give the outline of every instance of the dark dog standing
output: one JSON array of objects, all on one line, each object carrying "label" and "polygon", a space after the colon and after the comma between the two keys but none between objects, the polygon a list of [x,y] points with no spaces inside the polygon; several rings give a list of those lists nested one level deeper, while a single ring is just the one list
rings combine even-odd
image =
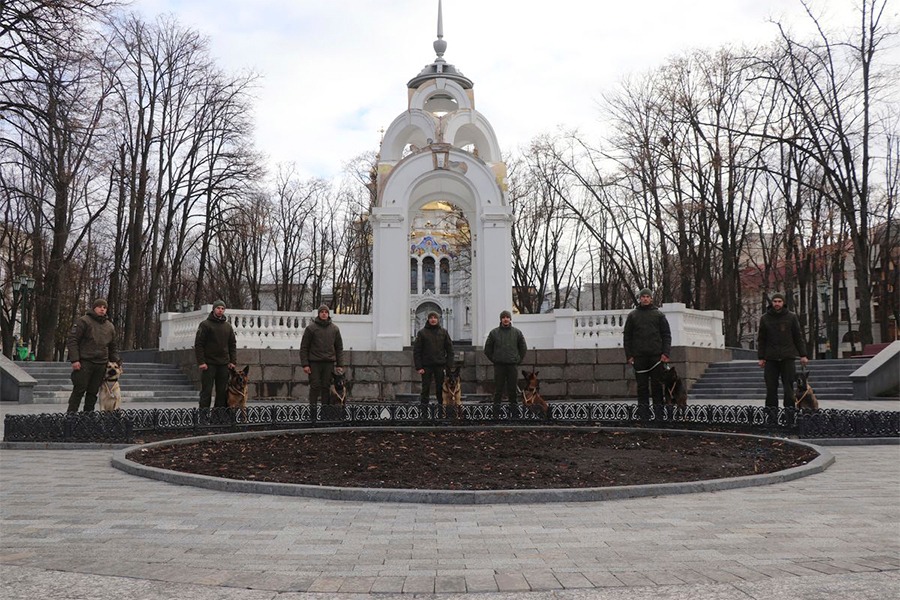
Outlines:
[{"label": "dark dog standing", "polygon": [[663,372],[664,402],[665,406],[676,406],[675,415],[683,414],[687,405],[687,391],[685,383],[678,374],[675,366],[668,366]]}]

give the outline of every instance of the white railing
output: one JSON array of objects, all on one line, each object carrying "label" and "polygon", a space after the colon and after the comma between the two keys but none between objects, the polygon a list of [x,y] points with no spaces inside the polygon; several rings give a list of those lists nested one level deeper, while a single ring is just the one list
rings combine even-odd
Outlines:
[{"label": "white railing", "polygon": [[[316,316],[311,313],[228,309],[225,315],[235,329],[238,348],[263,349],[299,349],[304,329]],[[161,328],[159,343],[160,351],[193,348],[198,325],[213,311],[210,304],[197,311],[182,313],[163,313],[160,318]],[[364,350],[373,349],[371,315],[332,315],[334,322],[340,326],[345,349]]]},{"label": "white railing", "polygon": [[[578,311],[571,309],[558,309],[551,313],[532,315],[515,315],[514,324],[524,332],[529,348],[551,349],[577,348],[621,348],[625,321],[630,310]],[[226,316],[234,326],[239,348],[266,349],[298,349],[304,329],[315,316],[309,313],[239,310],[228,309]],[[661,307],[669,322],[672,332],[672,345],[708,348],[724,348],[724,336],[722,331],[723,313],[719,311],[701,311],[686,308],[684,304],[672,303]],[[193,347],[197,326],[211,311],[211,306],[203,306],[201,310],[187,313],[165,313],[161,315],[161,331],[159,347],[162,351]],[[340,326],[345,349],[374,350],[372,315],[351,315],[333,314],[332,319]],[[484,340],[472,340],[477,345],[482,345]]]},{"label": "white railing", "polygon": [[[529,347],[540,348],[621,348],[625,322],[631,309],[595,311],[577,311],[573,309],[558,309],[551,313],[535,315],[518,315],[513,319],[525,336]],[[672,345],[709,348],[724,348],[723,315],[722,311],[700,311],[686,308],[681,302],[662,305],[660,310],[667,316],[672,333]]]}]

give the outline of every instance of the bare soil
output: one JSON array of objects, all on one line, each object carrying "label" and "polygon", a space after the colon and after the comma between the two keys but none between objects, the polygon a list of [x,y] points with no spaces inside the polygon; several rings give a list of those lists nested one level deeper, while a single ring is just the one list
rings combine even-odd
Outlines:
[{"label": "bare soil", "polygon": [[691,435],[651,431],[495,428],[479,430],[352,430],[318,433],[286,434],[239,440],[214,440],[137,450],[128,457],[145,465],[172,470],[241,480],[352,487],[460,490],[477,490],[602,487],[704,480],[775,472],[804,464],[816,458],[816,451],[781,440],[733,436]]}]

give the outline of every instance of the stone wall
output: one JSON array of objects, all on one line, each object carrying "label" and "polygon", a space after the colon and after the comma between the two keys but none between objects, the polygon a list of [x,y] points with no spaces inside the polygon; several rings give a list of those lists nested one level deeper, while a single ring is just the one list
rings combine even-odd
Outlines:
[{"label": "stone wall", "polygon": [[[633,371],[624,361],[621,349],[529,350],[520,370],[536,370],[539,374],[542,395],[549,400],[576,399],[618,399],[635,397],[636,389]],[[419,393],[421,379],[412,366],[412,350],[398,351],[350,351],[345,353],[352,398],[357,401],[392,401],[399,394]],[[238,349],[238,366],[250,365],[250,398],[261,400],[305,400],[308,396],[307,377],[300,366],[299,350],[276,350]],[[462,367],[463,394],[490,394],[493,390],[493,368],[479,348],[457,352],[457,361]],[[672,363],[690,387],[702,374],[709,363],[731,360],[731,350],[675,347],[672,352]],[[193,349],[160,352],[163,363],[178,364],[199,389],[199,373],[195,365]]]}]

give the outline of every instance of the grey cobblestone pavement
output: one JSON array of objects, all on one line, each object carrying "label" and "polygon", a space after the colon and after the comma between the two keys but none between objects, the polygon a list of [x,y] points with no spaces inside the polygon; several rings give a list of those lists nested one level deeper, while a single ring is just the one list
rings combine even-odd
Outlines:
[{"label": "grey cobblestone pavement", "polygon": [[830,446],[837,462],[825,472],[787,483],[721,492],[585,503],[460,506],[350,502],[219,492],[182,486],[131,476],[109,466],[112,450],[0,450],[0,595],[5,599],[233,599],[237,600],[436,596],[476,595],[487,600],[526,597],[530,599],[802,599],[806,598],[889,599],[900,597],[900,445]]}]

